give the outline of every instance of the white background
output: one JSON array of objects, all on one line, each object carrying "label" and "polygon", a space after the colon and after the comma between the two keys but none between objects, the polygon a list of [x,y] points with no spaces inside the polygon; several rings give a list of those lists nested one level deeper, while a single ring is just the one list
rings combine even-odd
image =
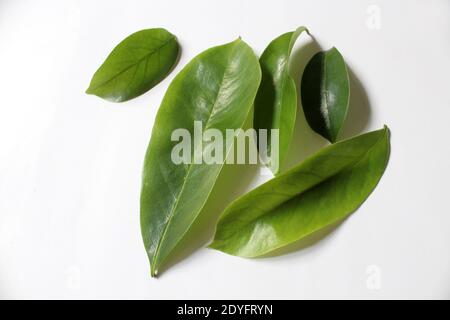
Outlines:
[{"label": "white background", "polygon": [[[450,206],[448,201],[450,173],[449,129],[450,107],[449,83],[450,63],[450,1],[440,1],[241,1],[166,1],[14,1],[0,0],[0,298],[287,298],[450,298]],[[392,153],[387,170],[376,190],[354,215],[321,241],[292,254],[263,260],[245,260],[202,248],[175,264],[157,279],[150,278],[148,262],[140,235],[139,218],[140,172],[155,115],[165,91],[172,78],[195,55],[212,46],[229,42],[240,36],[259,54],[274,37],[305,24],[316,38],[316,43],[303,34],[296,46],[292,68],[297,81],[305,64],[320,44],[325,50],[334,45],[340,50],[352,72],[352,103],[345,136],[380,128],[386,123],[392,131]],[[179,64],[166,80],[139,98],[122,104],[115,104],[84,94],[93,73],[116,44],[132,32],[150,27],[164,27],[178,36],[183,51]],[[300,112],[291,165],[326,144],[307,127]],[[232,176],[227,192],[215,193],[215,197],[229,200],[267,179],[255,172]]]}]

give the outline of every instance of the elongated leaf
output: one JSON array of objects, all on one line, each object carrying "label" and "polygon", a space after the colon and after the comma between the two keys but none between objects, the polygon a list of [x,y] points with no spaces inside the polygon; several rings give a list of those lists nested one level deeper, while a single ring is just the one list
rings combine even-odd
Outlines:
[{"label": "elongated leaf", "polygon": [[[171,141],[171,134],[175,129],[184,128],[194,137],[195,121],[201,121],[203,130],[214,128],[226,136],[226,129],[237,129],[242,127],[251,109],[260,81],[261,74],[258,61],[251,48],[239,39],[231,43],[209,49],[196,57],[178,74],[170,85],[157,114],[145,160],[141,197],[141,227],[144,243],[150,260],[152,277],[156,274],[171,252],[191,226],[204,205],[221,170],[223,162],[212,164],[201,163],[175,164],[170,157],[173,147],[179,143]],[[194,144],[194,158],[208,152],[209,148],[207,143],[200,149]],[[227,145],[225,155],[229,151],[232,145]]]},{"label": "elongated leaf", "polygon": [[303,108],[306,119],[311,128],[318,133],[331,142],[335,142],[346,117],[348,108],[350,91],[348,74],[345,62],[342,56],[335,47],[327,51],[320,52],[313,56],[305,68],[301,83],[301,95]]},{"label": "elongated leaf", "polygon": [[236,256],[253,257],[264,255],[295,242],[312,233],[338,221],[356,210],[373,190],[384,172],[389,156],[389,131],[386,127],[380,130],[361,135],[357,137],[328,146],[293,169],[271,180],[238,199],[227,208],[219,220],[214,240],[211,247]]},{"label": "elongated leaf", "polygon": [[[255,129],[267,129],[267,156],[272,173],[277,174],[286,156],[292,137],[296,118],[297,102],[297,96],[295,83],[289,73],[289,60],[293,46],[296,40],[303,31],[307,31],[306,27],[299,27],[296,31],[286,33],[273,40],[265,50],[260,59],[260,63],[262,71],[262,78],[260,87],[255,102],[254,125]],[[272,150],[272,140],[271,129],[279,129],[279,144],[278,149]]]},{"label": "elongated leaf", "polygon": [[176,62],[179,52],[179,46],[175,36],[166,30],[161,28],[156,28],[139,31],[129,36],[117,45],[110,54],[94,75],[88,88],[86,93],[93,94],[110,101],[117,102],[122,102],[136,97],[146,92],[164,79],[171,70]]}]

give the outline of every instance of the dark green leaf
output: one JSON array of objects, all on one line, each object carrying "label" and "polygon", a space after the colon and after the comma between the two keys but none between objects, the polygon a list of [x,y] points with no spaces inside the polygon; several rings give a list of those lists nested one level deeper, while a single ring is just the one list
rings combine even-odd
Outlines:
[{"label": "dark green leaf", "polygon": [[[292,137],[296,118],[297,102],[297,96],[295,83],[289,73],[289,60],[293,46],[297,38],[304,31],[308,30],[304,27],[299,27],[296,31],[286,33],[273,40],[265,50],[260,59],[260,63],[262,71],[262,78],[260,87],[255,102],[254,125],[254,129],[267,129],[267,153],[269,162],[269,166],[273,173],[277,174],[286,156]],[[271,129],[279,129],[279,150],[271,150]],[[276,152],[279,154],[271,154]]]},{"label": "dark green leaf", "polygon": [[[202,121],[203,129],[214,128],[226,136],[226,129],[240,129],[249,115],[260,81],[261,73],[258,61],[251,48],[240,39],[231,43],[209,49],[196,57],[174,78],[167,91],[156,117],[151,139],[145,159],[141,197],[141,231],[150,262],[152,276],[156,275],[158,271],[173,250],[193,224],[204,205],[223,166],[223,162],[214,164],[175,164],[171,158],[172,148],[179,143],[171,141],[171,134],[175,129],[184,128],[194,137],[194,121]],[[193,154],[198,156],[208,152],[208,143],[201,148],[194,147]],[[234,146],[227,145],[225,155]]]},{"label": "dark green leaf", "polygon": [[296,167],[258,187],[234,202],[225,210],[218,223],[214,240],[210,247],[220,250],[229,254],[245,257],[255,257],[267,254],[293,243],[312,233],[332,224],[347,216],[359,207],[375,188],[385,169],[389,156],[389,130],[385,128],[328,146]]},{"label": "dark green leaf", "polygon": [[129,36],[117,45],[110,54],[94,75],[88,88],[86,93],[93,94],[110,101],[117,102],[127,101],[144,93],[153,87],[165,78],[173,67],[177,60],[179,52],[179,46],[175,36],[164,29],[160,28],[139,31]]},{"label": "dark green leaf", "polygon": [[344,59],[337,49],[333,47],[330,50],[317,53],[308,63],[304,71],[301,83],[301,95],[303,108],[306,119],[311,128],[331,142],[335,142],[346,117],[348,108],[350,91],[348,74]]}]

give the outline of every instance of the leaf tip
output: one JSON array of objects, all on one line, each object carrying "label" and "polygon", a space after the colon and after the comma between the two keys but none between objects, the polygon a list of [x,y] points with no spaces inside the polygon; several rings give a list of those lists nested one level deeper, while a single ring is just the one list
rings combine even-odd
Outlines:
[{"label": "leaf tip", "polygon": [[207,244],[206,248],[211,249],[216,249],[214,245],[216,243],[214,241],[212,242],[208,245]]},{"label": "leaf tip", "polygon": [[219,243],[216,239],[212,239],[214,240],[206,247],[209,249],[211,249],[221,251],[221,247],[220,242]]},{"label": "leaf tip", "polygon": [[384,132],[388,137],[389,138],[391,133],[389,128],[385,123],[383,127]]},{"label": "leaf tip", "polygon": [[330,135],[327,137],[326,138],[330,143],[334,144],[336,141],[337,140],[337,136],[335,135]]},{"label": "leaf tip", "polygon": [[344,59],[340,51],[334,46],[332,47],[328,50],[327,49],[327,53],[332,53],[332,52],[337,54],[340,58],[340,59],[344,60]]},{"label": "leaf tip", "polygon": [[151,268],[150,274],[152,278],[156,278],[158,275],[158,270],[157,270],[153,268]]},{"label": "leaf tip", "polygon": [[91,87],[90,85],[85,91],[85,95],[86,94],[90,95],[93,94]]},{"label": "leaf tip", "polygon": [[309,35],[311,36],[311,34],[309,30],[306,26],[302,26],[298,27],[295,31],[296,32],[300,32],[304,31]]}]

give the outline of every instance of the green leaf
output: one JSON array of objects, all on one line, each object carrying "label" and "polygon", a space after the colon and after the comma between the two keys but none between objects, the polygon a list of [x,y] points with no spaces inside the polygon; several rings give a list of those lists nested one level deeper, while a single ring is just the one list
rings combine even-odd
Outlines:
[{"label": "green leaf", "polygon": [[[194,121],[201,121],[203,130],[214,128],[220,131],[222,135],[226,135],[226,129],[240,129],[251,111],[254,100],[260,81],[261,73],[257,58],[250,47],[239,39],[228,44],[212,48],[198,55],[174,78],[167,91],[157,114],[144,164],[141,198],[141,231],[151,266],[151,275],[155,276],[170,254],[193,224],[204,205],[223,166],[223,162],[212,164],[201,163],[175,164],[171,158],[172,148],[179,143],[170,140],[174,129],[185,128],[193,137],[195,128]],[[194,144],[194,158],[209,151],[208,143],[200,148]],[[234,145],[230,144],[225,147],[224,159]]]},{"label": "green leaf", "polygon": [[[267,156],[270,168],[273,173],[277,174],[286,156],[292,137],[296,118],[297,100],[296,85],[289,73],[289,60],[293,46],[296,40],[303,31],[309,32],[305,27],[299,27],[296,31],[286,33],[273,40],[264,51],[260,59],[260,63],[262,71],[262,78],[260,87],[255,101],[254,124],[255,129],[267,129]],[[278,150],[272,150],[271,145],[272,137],[270,129],[279,129],[279,143]]]},{"label": "green leaf", "polygon": [[360,206],[375,188],[385,169],[389,156],[389,132],[387,126],[385,128],[328,146],[296,167],[260,186],[232,203],[223,213],[218,223],[214,240],[210,247],[232,255],[247,257],[256,257],[268,254],[295,242],[346,217]]},{"label": "green leaf", "polygon": [[177,60],[179,52],[179,46],[175,36],[166,30],[161,28],[156,28],[139,31],[129,36],[117,45],[97,71],[96,71],[86,92],[114,102],[121,102],[129,100],[138,96],[149,90],[165,78],[173,68]]},{"label": "green leaf", "polygon": [[340,131],[347,114],[350,92],[348,71],[344,59],[337,49],[333,47],[332,49],[320,52],[313,56],[305,68],[301,83],[301,95],[303,108],[306,119],[311,128],[334,144]]}]

